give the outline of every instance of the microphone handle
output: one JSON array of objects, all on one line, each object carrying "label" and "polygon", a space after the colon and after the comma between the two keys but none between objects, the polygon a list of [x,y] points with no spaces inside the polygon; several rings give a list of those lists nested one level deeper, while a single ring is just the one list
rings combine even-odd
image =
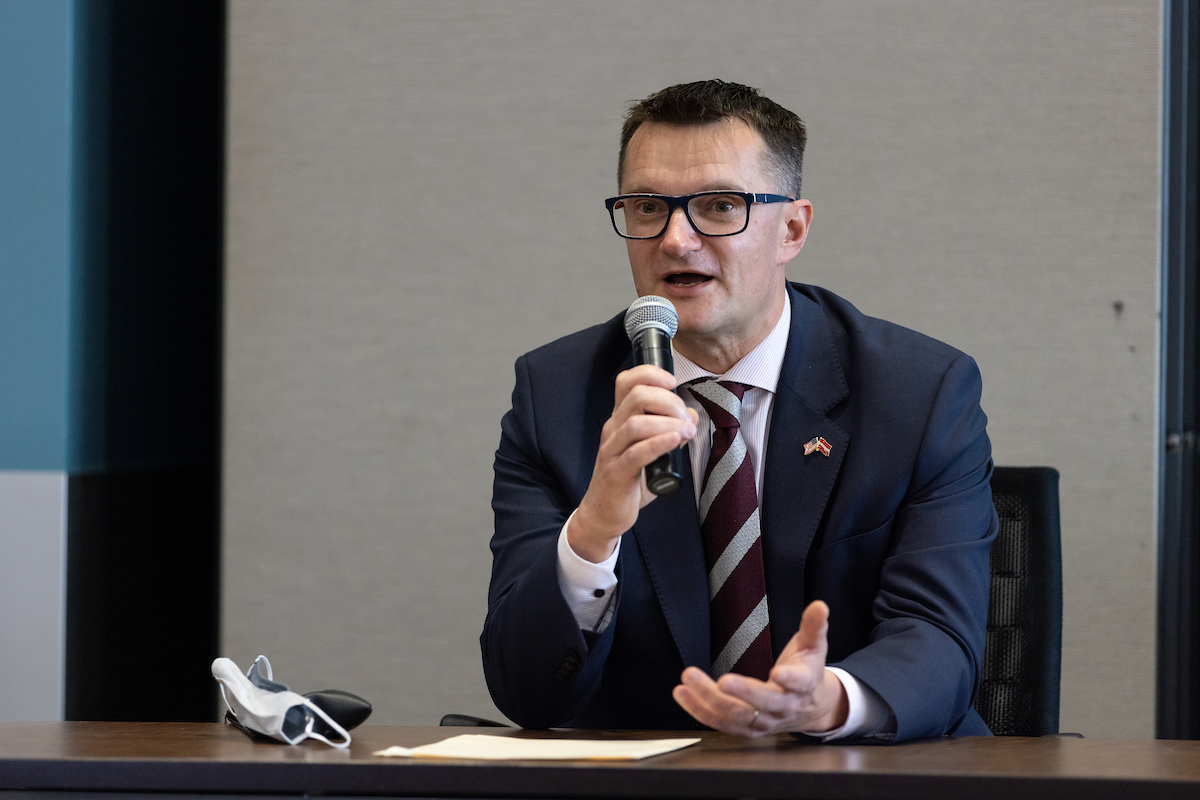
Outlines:
[{"label": "microphone handle", "polygon": [[[670,345],[671,339],[664,331],[653,327],[649,327],[636,334],[632,342],[635,364],[651,364],[673,373],[673,359]],[[684,464],[682,447],[661,456],[644,469],[648,488],[655,494],[661,496],[673,493],[681,487]]]}]

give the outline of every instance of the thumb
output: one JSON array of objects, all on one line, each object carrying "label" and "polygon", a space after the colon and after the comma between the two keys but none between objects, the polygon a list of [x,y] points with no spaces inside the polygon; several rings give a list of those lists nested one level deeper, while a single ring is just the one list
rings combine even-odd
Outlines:
[{"label": "thumb", "polygon": [[811,691],[814,678],[823,672],[828,647],[827,639],[829,607],[820,600],[810,603],[803,613],[799,630],[793,636],[780,655],[770,675],[770,679],[790,691],[798,693]]},{"label": "thumb", "polygon": [[825,653],[827,649],[827,640],[829,608],[823,601],[818,600],[809,604],[803,614],[799,630],[794,639],[797,649],[802,653]]}]

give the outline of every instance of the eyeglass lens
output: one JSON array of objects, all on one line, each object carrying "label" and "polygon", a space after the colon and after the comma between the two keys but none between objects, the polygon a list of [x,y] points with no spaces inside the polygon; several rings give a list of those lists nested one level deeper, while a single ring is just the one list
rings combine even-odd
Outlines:
[{"label": "eyeglass lens", "polygon": [[[707,194],[692,198],[687,204],[687,213],[697,231],[704,235],[715,236],[729,235],[741,232],[747,226],[749,209],[745,197],[731,194]],[[634,238],[655,238],[664,232],[669,222],[669,206],[666,200],[654,197],[632,197],[618,201],[613,208],[613,219],[619,234]]]}]

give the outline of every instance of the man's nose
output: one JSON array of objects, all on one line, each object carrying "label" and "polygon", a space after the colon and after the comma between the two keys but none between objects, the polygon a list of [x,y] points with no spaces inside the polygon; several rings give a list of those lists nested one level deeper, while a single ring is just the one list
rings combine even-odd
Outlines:
[{"label": "man's nose", "polygon": [[676,258],[698,249],[701,244],[700,237],[688,219],[683,208],[676,208],[669,219],[667,227],[663,235],[662,248],[669,255]]}]

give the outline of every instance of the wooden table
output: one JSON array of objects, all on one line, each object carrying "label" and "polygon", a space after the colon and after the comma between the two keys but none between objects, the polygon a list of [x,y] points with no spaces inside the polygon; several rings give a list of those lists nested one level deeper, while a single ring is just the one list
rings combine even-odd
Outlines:
[{"label": "wooden table", "polygon": [[1200,798],[1200,742],[998,738],[927,741],[890,746],[811,745],[780,737],[750,740],[704,732],[699,746],[637,762],[486,762],[377,758],[371,752],[395,744],[413,747],[465,732],[541,737],[673,737],[680,733],[570,731],[540,732],[505,729],[423,728],[368,726],[353,732],[353,746],[344,752],[314,742],[295,747],[251,742],[244,734],[220,723],[0,723],[0,798],[46,800],[83,791],[155,793],[431,797],[595,798],[599,797],[942,798],[1021,800],[1028,798]]}]

